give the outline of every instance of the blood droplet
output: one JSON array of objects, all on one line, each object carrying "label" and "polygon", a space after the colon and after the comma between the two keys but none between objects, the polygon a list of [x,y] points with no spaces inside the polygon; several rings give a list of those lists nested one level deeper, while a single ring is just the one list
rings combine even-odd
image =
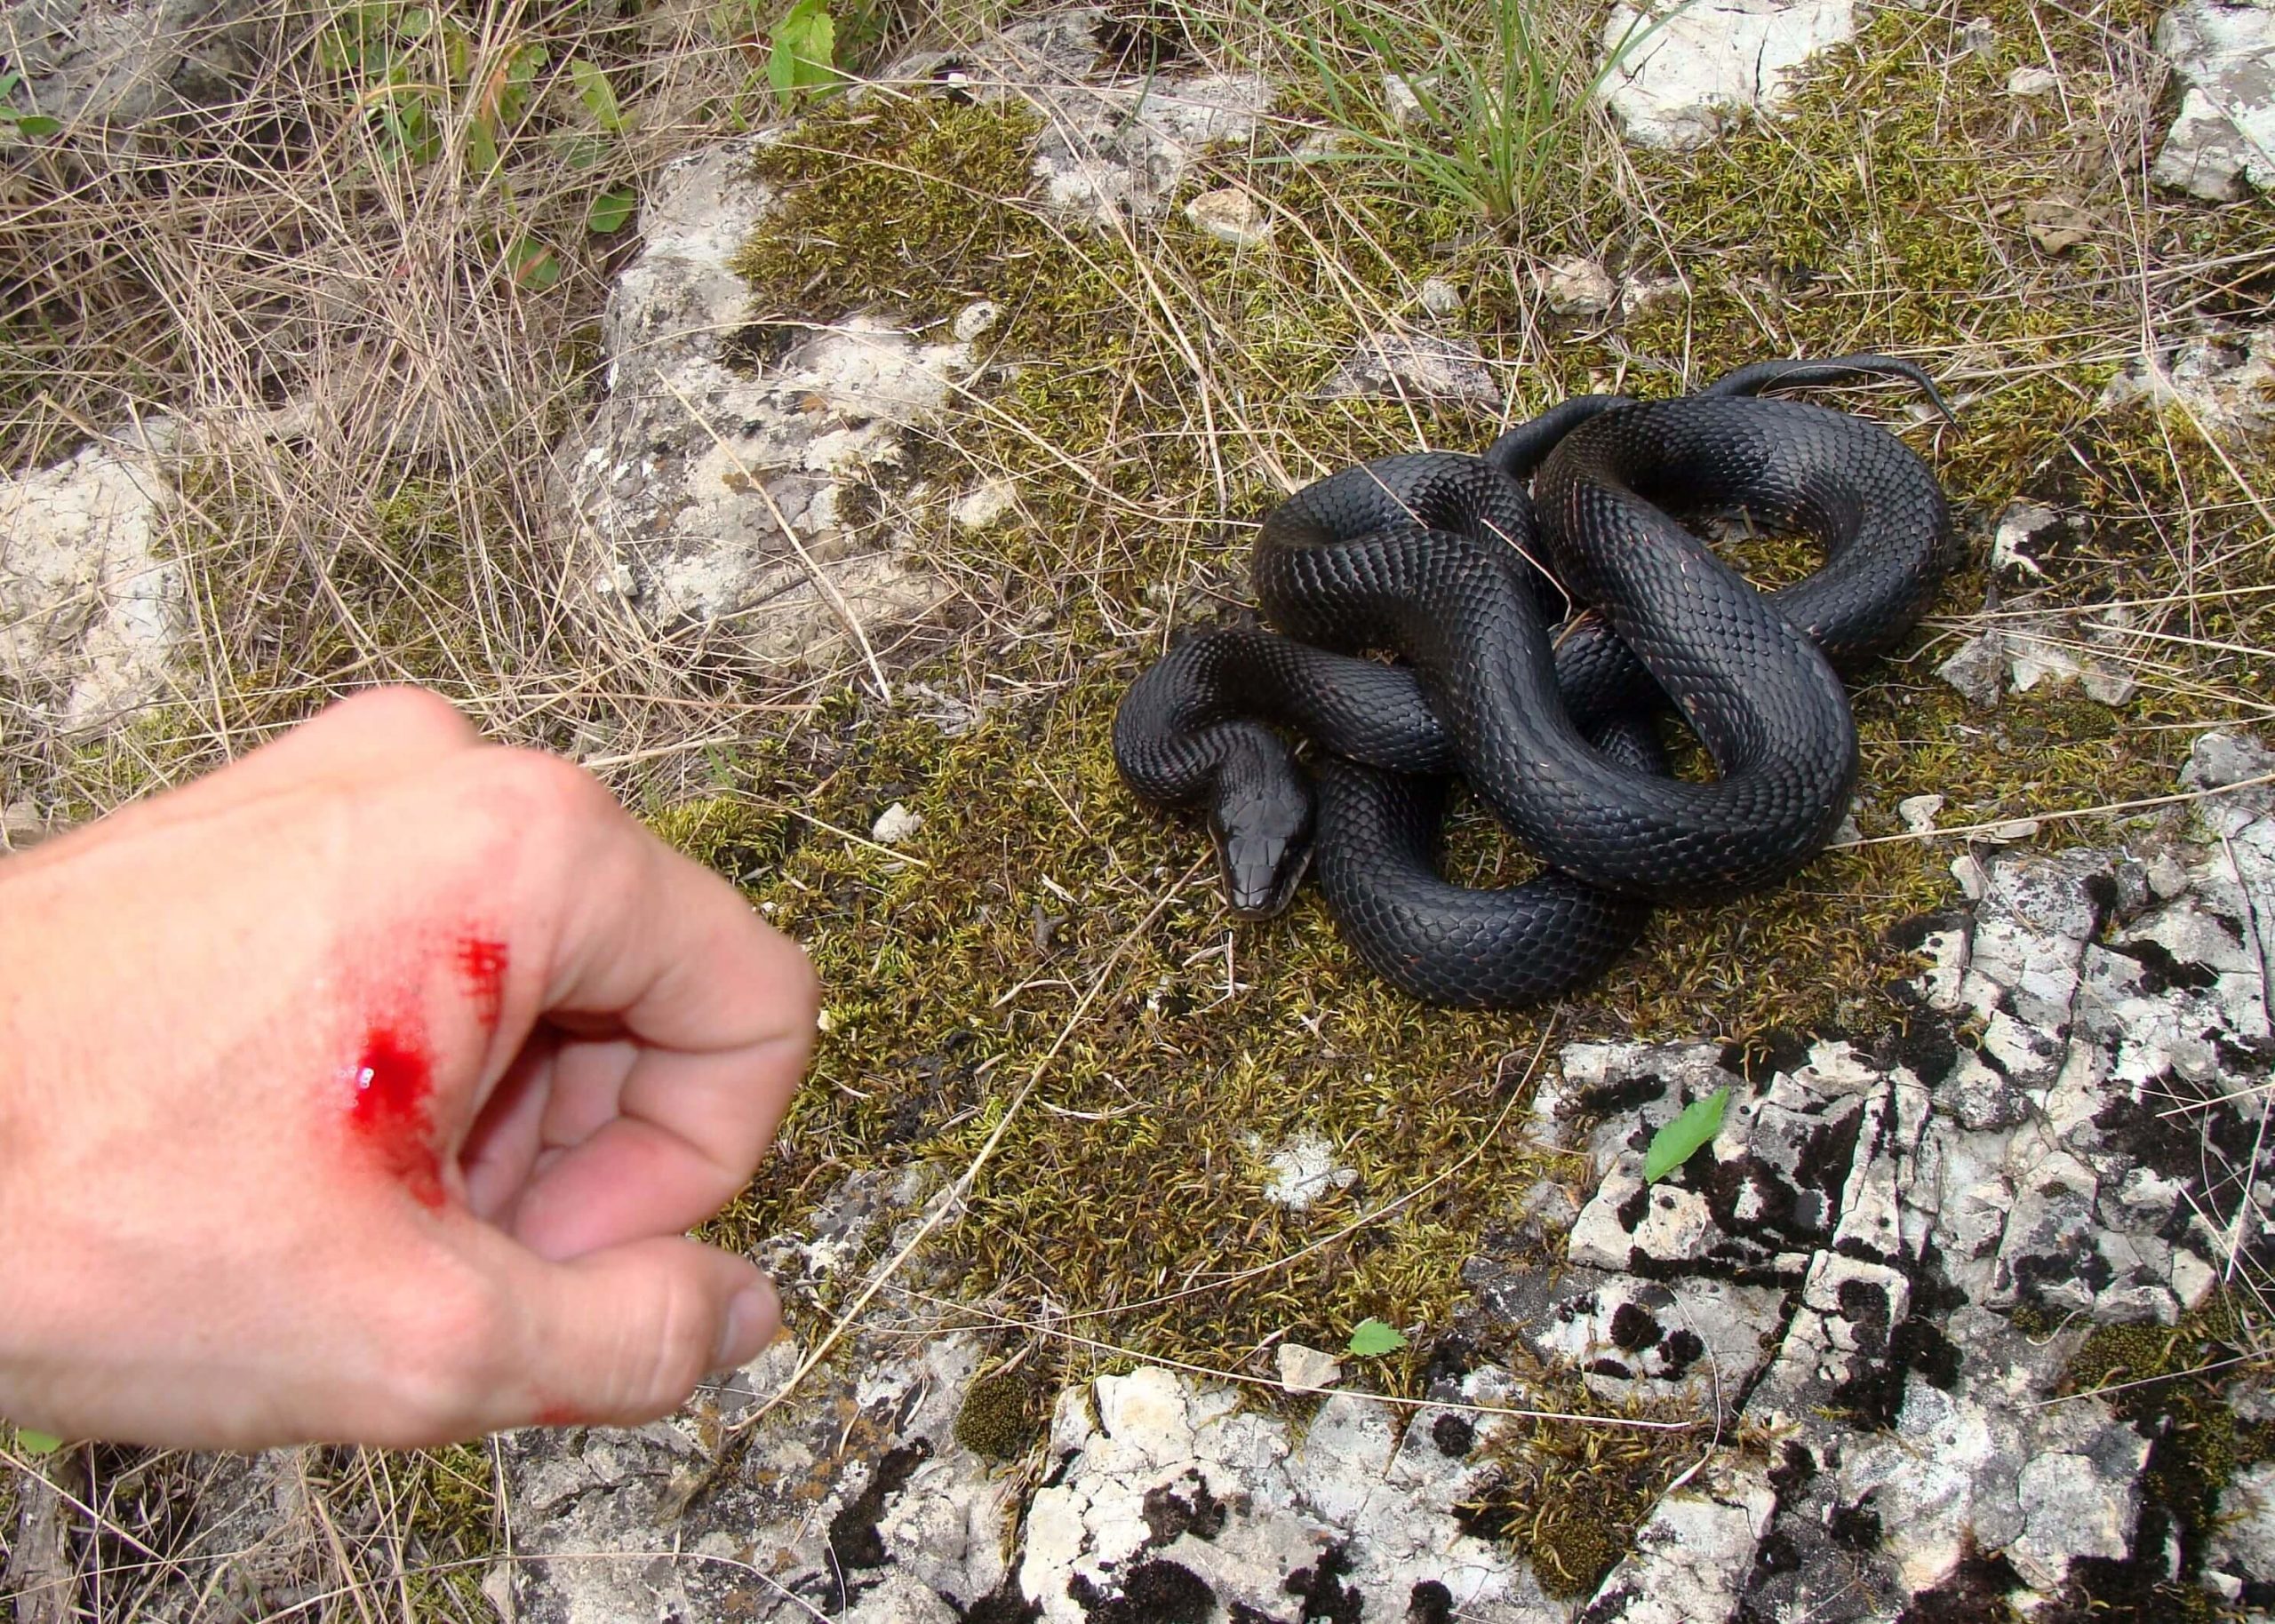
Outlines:
[{"label": "blood droplet", "polygon": [[457,956],[459,970],[485,1028],[494,1030],[499,1021],[502,1006],[503,983],[508,962],[507,946],[502,941],[469,935],[459,943]]},{"label": "blood droplet", "polygon": [[383,1171],[399,1181],[419,1204],[439,1210],[446,1200],[429,1108],[433,1087],[432,1067],[420,1039],[391,1025],[375,1025],[368,1034],[350,1078],[354,1091],[347,1113],[351,1128],[371,1150]]}]

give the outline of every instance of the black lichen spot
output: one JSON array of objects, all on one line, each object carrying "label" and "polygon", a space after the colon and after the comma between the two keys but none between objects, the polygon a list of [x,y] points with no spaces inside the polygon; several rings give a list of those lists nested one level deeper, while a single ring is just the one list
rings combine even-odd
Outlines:
[{"label": "black lichen spot", "polygon": [[1041,1603],[1026,1599],[1018,1584],[1016,1569],[1008,1570],[994,1588],[975,1599],[968,1607],[957,1607],[951,1599],[950,1605],[954,1607],[962,1624],[1035,1624],[1042,1612]]},{"label": "black lichen spot", "polygon": [[1802,1557],[1798,1546],[1792,1537],[1781,1531],[1774,1530],[1762,1539],[1756,1549],[1754,1562],[1760,1577],[1768,1577],[1796,1571],[1801,1564]]},{"label": "black lichen spot", "polygon": [[1458,1333],[1450,1333],[1440,1338],[1432,1347],[1419,1373],[1419,1378],[1425,1391],[1440,1381],[1457,1381],[1474,1366],[1477,1356],[1473,1343],[1468,1338]]},{"label": "black lichen spot", "polygon": [[1788,1441],[1784,1447],[1781,1463],[1768,1471],[1768,1483],[1782,1500],[1790,1500],[1801,1491],[1817,1475],[1818,1468],[1815,1457],[1807,1447],[1797,1441]]},{"label": "black lichen spot", "polygon": [[1967,914],[1950,912],[1917,914],[1888,927],[1883,937],[1893,949],[1904,952],[1918,951],[1929,935],[1963,927],[1968,923]]},{"label": "black lichen spot", "polygon": [[2216,984],[2217,972],[2199,963],[2180,961],[2161,943],[2147,939],[2110,944],[2110,951],[2131,959],[2142,967],[2142,990],[2149,996],[2159,996],[2175,989],[2202,991]]},{"label": "black lichen spot", "polygon": [[1807,1064],[1814,1038],[1809,1034],[1782,1027],[1768,1029],[1744,1041],[1725,1046],[1718,1059],[1723,1069],[1741,1076],[1749,1084],[1759,1085],[1780,1071],[1790,1073]]},{"label": "black lichen spot", "polygon": [[1586,1373],[1623,1381],[1632,1380],[1634,1373],[1627,1365],[1617,1360],[1606,1357],[1592,1360],[1584,1367]]},{"label": "black lichen spot", "polygon": [[1351,1564],[1347,1547],[1339,1543],[1328,1548],[1313,1566],[1298,1569],[1288,1576],[1283,1586],[1286,1593],[1300,1600],[1299,1621],[1306,1624],[1361,1624],[1364,1600],[1357,1588],[1341,1582]]},{"label": "black lichen spot", "polygon": [[2104,872],[2087,875],[2082,887],[2095,908],[2094,931],[2096,935],[2116,913],[2119,900],[2119,886],[2114,876]]},{"label": "black lichen spot", "polygon": [[[2231,1222],[2241,1190],[2234,1179],[2216,1179],[2206,1189],[2206,1140],[2231,1168],[2250,1165],[2255,1152],[2255,1122],[2247,1122],[2226,1104],[2209,1098],[2204,1089],[2168,1070],[2141,1090],[2142,1097],[2121,1096],[2110,1101],[2093,1118],[2107,1149],[2127,1155],[2197,1192],[2196,1199],[2219,1226]],[[2190,1203],[2181,1203],[2182,1210],[2192,1210]]]},{"label": "black lichen spot", "polygon": [[1900,1324],[1890,1342],[1890,1360],[1899,1367],[1917,1373],[1932,1385],[1944,1391],[1953,1390],[1962,1368],[1963,1357],[1960,1349],[1929,1321],[1915,1314]]},{"label": "black lichen spot", "polygon": [[877,1525],[889,1497],[899,1491],[932,1451],[929,1440],[920,1437],[888,1452],[878,1461],[866,1485],[832,1517],[826,1535],[836,1572],[837,1604],[832,1611],[843,1611],[852,1597],[842,1576],[847,1570],[873,1568],[883,1565],[888,1554]]},{"label": "black lichen spot", "polygon": [[2009,1624],[2018,1616],[2007,1597],[2022,1585],[2021,1579],[2002,1554],[1984,1555],[1969,1546],[1953,1574],[1942,1585],[1917,1595],[1898,1617],[1897,1624]]},{"label": "black lichen spot", "polygon": [[1867,1357],[1877,1357],[1886,1349],[1890,1328],[1888,1294],[1883,1286],[1854,1278],[1840,1282],[1836,1295],[1840,1315],[1853,1326],[1857,1349]]},{"label": "black lichen spot", "polygon": [[1648,1213],[1650,1193],[1649,1185],[1641,1185],[1616,1209],[1616,1217],[1624,1231],[1632,1234],[1640,1223]]},{"label": "black lichen spot", "polygon": [[1660,1373],[1663,1378],[1671,1381],[1680,1379],[1706,1351],[1703,1339],[1694,1331],[1683,1327],[1667,1336],[1662,1352],[1664,1365]]},{"label": "black lichen spot", "polygon": [[1076,1573],[1069,1583],[1068,1595],[1084,1607],[1092,1624],[1208,1624],[1216,1609],[1216,1596],[1204,1580],[1182,1564],[1154,1557],[1138,1564],[1121,1578],[1119,1596],[1106,1596],[1083,1574]]},{"label": "black lichen spot", "polygon": [[1410,1592],[1407,1624],[1456,1624],[1451,1591],[1441,1581],[1433,1580],[1417,1582]]},{"label": "black lichen spot", "polygon": [[1431,1430],[1432,1441],[1441,1455],[1449,1458],[1465,1458],[1475,1444],[1475,1427],[1465,1416],[1449,1413],[1439,1415],[1433,1423]]},{"label": "black lichen spot", "polygon": [[1954,1033],[1945,1023],[1924,1015],[1915,1015],[1891,1037],[1888,1059],[1911,1070],[1914,1075],[1931,1087],[1947,1079],[1959,1062],[1960,1049]]},{"label": "black lichen spot", "polygon": [[1650,1348],[1662,1340],[1662,1328],[1656,1318],[1637,1303],[1630,1302],[1621,1304],[1612,1317],[1610,1333],[1613,1342],[1625,1351],[1635,1352]]},{"label": "black lichen spot", "polygon": [[1828,1532],[1834,1541],[1853,1550],[1870,1551],[1879,1549],[1884,1536],[1882,1522],[1878,1513],[1869,1506],[1870,1493],[1851,1506],[1835,1506],[1827,1521]]},{"label": "black lichen spot", "polygon": [[1174,1485],[1159,1485],[1146,1492],[1141,1512],[1154,1546],[1166,1546],[1187,1532],[1202,1540],[1213,1540],[1223,1530],[1228,1515],[1225,1502],[1211,1493],[1206,1483],[1194,1473],[1188,1477],[1192,1491],[1190,1498],[1177,1493]]},{"label": "black lichen spot", "polygon": [[1607,1118],[1629,1112],[1664,1096],[1667,1086],[1664,1078],[1648,1073],[1577,1091],[1574,1104],[1584,1114]]}]

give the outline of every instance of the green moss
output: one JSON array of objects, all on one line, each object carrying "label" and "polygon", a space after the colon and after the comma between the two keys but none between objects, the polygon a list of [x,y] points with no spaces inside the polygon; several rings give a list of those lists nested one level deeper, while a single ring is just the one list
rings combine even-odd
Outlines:
[{"label": "green moss", "polygon": [[2095,1328],[2073,1357],[2065,1390],[2081,1393],[2101,1390],[2111,1411],[2154,1440],[2144,1473],[2136,1549],[2153,1550],[2177,1546],[2181,1572],[2167,1580],[2160,1564],[2086,1561],[2073,1564],[2071,1583],[2052,1615],[2063,1622],[2131,1608],[2185,1620],[2207,1620],[2215,1615],[2210,1594],[2197,1582],[2207,1539],[2216,1524],[2221,1493],[2240,1467],[2275,1457],[2275,1425],[2242,1422],[2227,1402],[2224,1389],[2233,1378],[2233,1360],[2247,1345],[2244,1303],[2222,1296],[2173,1326],[2112,1325]]},{"label": "green moss", "polygon": [[[1031,200],[1025,114],[922,101],[814,117],[762,161],[784,211],[742,258],[762,324],[876,307],[929,320],[980,297],[1002,305],[975,400],[896,477],[951,492],[987,478],[1016,485],[1018,513],[977,534],[921,517],[896,541],[974,589],[995,618],[987,635],[909,676],[951,692],[1007,699],[962,737],[842,695],[794,750],[716,764],[717,799],[659,810],[658,824],[745,883],[815,954],[833,1020],[783,1137],[786,1167],[750,1191],[719,1229],[730,1240],[786,1225],[848,1167],[975,1158],[1029,1077],[1039,1080],[974,1182],[945,1265],[966,1293],[1102,1310],[1084,1333],[1143,1352],[1231,1368],[1274,1333],[1329,1345],[1358,1320],[1443,1321],[1475,1237],[1546,1164],[1507,1131],[1510,1090],[1543,1036],[1750,1037],[1770,1026],[1872,1028],[1895,1013],[1881,988],[1913,966],[1888,943],[1892,926],[1956,901],[1949,845],[1891,840],[1827,855],[1786,888],[1716,908],[1662,913],[1640,949],[1561,1012],[1488,1016],[1417,1009],[1364,973],[1309,895],[1278,922],[1227,931],[1198,831],[1137,805],[1111,767],[1112,707],[1174,624],[1204,623],[1239,604],[1250,523],[1291,484],[1374,454],[1488,441],[1501,419],[1457,403],[1322,399],[1317,391],[1354,338],[1442,275],[1470,294],[1457,330],[1512,361],[1525,408],[1592,386],[1665,393],[1766,354],[1898,348],[1952,379],[1965,427],[1906,426],[1976,529],[2018,493],[2087,517],[2070,553],[2047,561],[2053,605],[2171,591],[2176,513],[2239,583],[2265,569],[2243,486],[2271,470],[2218,455],[2148,413],[2095,410],[2126,289],[2110,243],[2054,261],[2026,243],[2012,204],[2060,188],[2103,203],[2066,143],[1985,122],[2041,115],[1995,92],[2009,63],[1978,63],[1942,19],[1888,13],[1800,86],[1797,117],[1695,155],[1633,153],[1618,186],[1577,164],[1527,214],[1535,232],[1516,255],[1440,195],[1351,184],[1351,168],[1280,163],[1306,131],[1275,125],[1193,185],[1248,184],[1284,211],[1271,248],[1235,254],[1172,219],[1121,235],[1046,219]],[[1898,835],[1897,800],[1942,793],[1946,824],[2011,817],[2166,791],[2192,725],[2271,701],[2264,661],[2187,654],[2121,711],[2043,688],[1979,714],[1932,675],[1951,635],[1932,625],[1856,683],[1866,837]],[[1539,315],[1526,263],[1611,243],[1623,272],[1680,275],[1687,291],[1602,334]],[[1262,1201],[1259,1151],[1300,1128],[1326,1136],[1361,1180],[1301,1215]],[[2275,236],[2244,213],[2157,203],[2144,217],[2161,252],[2232,256]],[[2002,39],[2048,37],[2071,73],[2103,72],[2096,28],[2002,4]],[[1473,816],[1455,831],[1454,872],[1480,885],[1520,878],[1527,861]],[[2191,633],[2245,645],[2275,635],[2275,609],[2237,596],[2196,605]],[[921,835],[893,855],[849,840],[895,800],[923,816]],[[1791,577],[1800,555],[1770,537],[1745,559],[1765,580]],[[1947,610],[1972,609],[1990,584],[1970,568],[1944,594]],[[1327,1238],[1425,1183],[1428,1196]],[[2050,845],[2098,832],[2053,824]]]},{"label": "green moss", "polygon": [[1536,1420],[1497,1435],[1484,1458],[1491,1463],[1490,1485],[1479,1499],[1457,1509],[1466,1531],[1503,1539],[1529,1563],[1543,1590],[1551,1596],[1577,1598],[1592,1594],[1614,1565],[1632,1548],[1633,1533],[1676,1475],[1697,1461],[1698,1441],[1688,1433],[1577,1425]]},{"label": "green moss", "polygon": [[1046,1395],[1042,1385],[1031,1372],[1021,1371],[985,1373],[973,1379],[955,1417],[953,1432],[956,1441],[977,1453],[1000,1461],[1021,1458],[1041,1439],[1047,1417],[1042,1406]]},{"label": "green moss", "polygon": [[1011,266],[1045,252],[1046,229],[1021,205],[1031,189],[1034,118],[1020,111],[918,98],[867,104],[858,110],[806,120],[786,138],[761,150],[759,174],[786,192],[782,211],[750,239],[733,267],[753,287],[755,320],[805,323],[833,321],[858,309],[879,306],[918,322],[938,318],[1002,285]]}]

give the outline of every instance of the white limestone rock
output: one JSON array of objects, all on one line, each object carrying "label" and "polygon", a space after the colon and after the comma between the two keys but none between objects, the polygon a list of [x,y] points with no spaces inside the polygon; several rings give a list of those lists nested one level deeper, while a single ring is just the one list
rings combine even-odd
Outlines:
[{"label": "white limestone rock", "polygon": [[1481,350],[1469,340],[1425,333],[1382,332],[1363,336],[1320,389],[1321,398],[1367,396],[1464,402],[1488,410],[1498,408],[1504,394]]},{"label": "white limestone rock", "polygon": [[1240,186],[1214,188],[1193,198],[1185,205],[1184,215],[1197,229],[1231,246],[1250,249],[1263,247],[1271,238],[1274,223],[1256,194]]},{"label": "white limestone rock", "polygon": [[2111,410],[2141,402],[2183,409],[2210,432],[2227,439],[2261,439],[2275,429],[2275,338],[2263,328],[2216,327],[2207,331],[2160,345],[2126,365],[2106,386],[2099,403]]},{"label": "white limestone rock", "polygon": [[1605,100],[1622,120],[1630,139],[1647,146],[1680,149],[1704,145],[1744,109],[1773,108],[1790,74],[1811,55],[1853,36],[1856,19],[1851,0],[1709,0],[1684,5],[1632,4],[1624,0],[1613,6],[1601,33]]},{"label": "white limestone rock", "polygon": [[774,208],[772,195],[749,171],[759,137],[724,143],[667,169],[643,207],[643,251],[612,288],[603,326],[609,397],[570,457],[570,500],[578,522],[609,547],[625,589],[615,597],[661,632],[689,632],[762,666],[837,657],[850,642],[848,617],[870,633],[924,615],[947,597],[946,582],[856,533],[845,520],[850,493],[899,463],[907,432],[937,422],[971,362],[966,343],[925,344],[883,319],[866,316],[807,332],[778,358],[753,369],[732,362],[726,341],[746,321],[748,291],[729,261]]},{"label": "white limestone rock", "polygon": [[29,708],[62,728],[76,732],[116,724],[167,696],[167,665],[180,633],[186,593],[180,569],[156,553],[164,506],[172,495],[163,458],[175,439],[171,425],[157,421],[84,449],[65,462],[20,478],[0,480],[0,677],[16,688]]},{"label": "white limestone rock", "polygon": [[[1418,1583],[1441,1583],[1460,1616],[1507,1624],[1552,1624],[1569,1611],[1552,1605],[1504,1548],[1461,1531],[1454,1509],[1480,1493],[1492,1469],[1471,1445],[1494,1430],[1489,1416],[1469,1422],[1459,1454],[1439,1449],[1438,1415],[1425,1410],[1409,1423],[1377,1399],[1343,1392],[1329,1396],[1307,1427],[1240,1409],[1231,1392],[1153,1366],[1097,1381],[1098,1421],[1083,1428],[1058,1482],[1034,1493],[1018,1582],[1026,1597],[1053,1624],[1082,1624],[1092,1605],[1167,1586],[1213,1617],[1246,1606],[1266,1617],[1284,1616],[1291,1583],[1327,1580],[1355,1595],[1366,1616],[1401,1617]],[[1472,1405],[1506,1400],[1507,1376],[1487,1368],[1464,1381],[1461,1394]]]},{"label": "white limestone rock", "polygon": [[2212,201],[2231,201],[2275,182],[2275,12],[2261,3],[2224,4],[2222,0],[2185,0],[2159,20],[2153,41],[2185,88],[2177,115],[2151,171],[2153,182]]},{"label": "white limestone rock", "polygon": [[1544,301],[1554,314],[1578,317],[1599,316],[1609,312],[1618,299],[1619,287],[1600,261],[1582,255],[1554,261],[1539,268],[1536,276]]}]

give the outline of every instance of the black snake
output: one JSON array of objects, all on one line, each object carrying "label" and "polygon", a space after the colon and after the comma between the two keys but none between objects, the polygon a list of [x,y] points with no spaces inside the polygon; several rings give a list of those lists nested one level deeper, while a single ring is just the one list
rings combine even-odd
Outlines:
[{"label": "black snake", "polygon": [[[1233,913],[1264,919],[1285,907],[1313,855],[1329,909],[1368,964],[1417,998],[1438,1004],[1512,1007],[1557,995],[1592,977],[1639,937],[1652,904],[1714,901],[1783,880],[1823,848],[1848,809],[1857,771],[1857,737],[1838,670],[1892,647],[1924,610],[1957,551],[1946,502],[1932,474],[1901,441],[1864,419],[1801,402],[1755,398],[1762,387],[1898,374],[1940,395],[1911,362],[1861,354],[1831,361],[1760,362],[1675,401],[1582,396],[1505,434],[1482,455],[1415,453],[1343,470],[1301,490],[1267,515],[1254,556],[1254,584],[1264,615],[1283,635],[1249,627],[1208,632],[1179,643],[1134,683],[1114,718],[1115,760],[1138,794],[1168,806],[1205,805]],[[1498,890],[1461,888],[1440,878],[1435,861],[1448,776],[1457,772],[1549,872]],[[1682,522],[1730,512],[1823,543],[1826,561],[1806,579],[1765,598]],[[1670,701],[1706,748],[1718,776],[1701,784],[1669,777],[1650,717]],[[1291,727],[1318,744],[1316,789],[1269,720]],[[1363,650],[1394,651],[1400,666],[1362,657]]]}]

